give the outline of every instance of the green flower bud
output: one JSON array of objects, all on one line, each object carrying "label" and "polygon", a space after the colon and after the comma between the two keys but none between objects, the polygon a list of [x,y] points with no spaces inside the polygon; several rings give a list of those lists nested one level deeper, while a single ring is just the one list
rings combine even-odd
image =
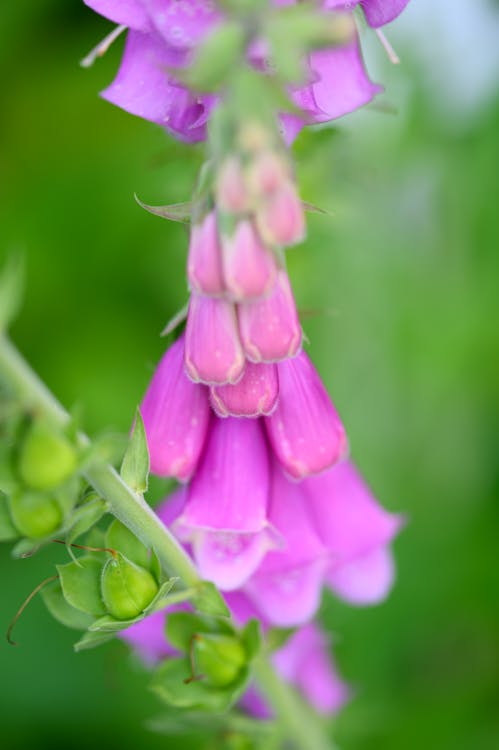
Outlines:
[{"label": "green flower bud", "polygon": [[144,568],[133,563],[120,553],[116,557],[110,558],[106,563],[103,569],[101,581],[102,598],[109,613],[118,620],[132,619],[140,614],[150,603],[157,593],[158,586],[152,574]]},{"label": "green flower bud", "polygon": [[50,535],[60,527],[63,520],[63,513],[57,501],[49,496],[32,492],[19,492],[12,496],[9,502],[12,519],[19,532],[30,539],[40,539]]},{"label": "green flower bud", "polygon": [[26,435],[20,451],[18,468],[21,479],[30,489],[41,490],[49,490],[63,483],[75,471],[77,464],[77,457],[75,449],[66,437],[56,431],[45,422],[37,420],[32,423]]},{"label": "green flower bud", "polygon": [[247,660],[245,651],[241,643],[235,638],[226,635],[202,633],[196,636],[194,646],[196,658],[197,671],[205,676],[213,686],[222,688],[228,686],[236,679]]}]

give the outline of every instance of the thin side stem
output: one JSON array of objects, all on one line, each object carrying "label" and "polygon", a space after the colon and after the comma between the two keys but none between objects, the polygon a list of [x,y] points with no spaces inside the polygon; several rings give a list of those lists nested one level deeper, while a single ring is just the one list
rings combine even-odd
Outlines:
[{"label": "thin side stem", "polygon": [[[138,536],[146,546],[154,548],[162,564],[169,573],[180,577],[182,585],[186,590],[201,583],[196,568],[191,560],[141,496],[133,492],[111,466],[97,463],[83,470],[82,475],[109,504],[112,513]],[[269,701],[289,740],[290,745],[300,750],[336,750],[323,733],[317,717],[305,707],[296,694],[279,678],[266,658],[261,654],[255,661],[254,674],[258,685]],[[13,344],[5,337],[0,335],[0,374],[28,407],[39,412],[64,428],[70,422],[70,416],[24,359]],[[84,448],[91,443],[86,435],[78,433],[78,442]]]}]

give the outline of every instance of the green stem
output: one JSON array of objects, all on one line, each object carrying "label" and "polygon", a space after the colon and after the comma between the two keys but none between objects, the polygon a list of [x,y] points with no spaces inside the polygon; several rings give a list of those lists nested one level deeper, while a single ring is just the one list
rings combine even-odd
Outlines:
[{"label": "green stem", "polygon": [[[163,566],[169,573],[180,577],[184,588],[196,587],[201,581],[194,564],[142,497],[131,490],[111,466],[96,463],[82,470],[82,475],[109,504],[111,512],[128,527],[149,547],[154,548]],[[322,733],[317,717],[307,710],[294,692],[278,677],[265,657],[260,655],[255,662],[255,678],[272,706],[292,745],[301,750],[335,750]],[[70,416],[13,345],[6,337],[0,335],[0,374],[10,385],[27,407],[39,412],[63,428],[70,422]],[[91,443],[86,435],[78,433],[78,442],[84,448]]]}]

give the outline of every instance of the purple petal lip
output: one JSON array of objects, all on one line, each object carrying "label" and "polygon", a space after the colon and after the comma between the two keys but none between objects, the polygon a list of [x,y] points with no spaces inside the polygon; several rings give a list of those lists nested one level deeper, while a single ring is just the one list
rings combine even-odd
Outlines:
[{"label": "purple petal lip", "polygon": [[246,362],[239,338],[235,307],[229,302],[220,298],[212,298],[193,293],[190,300],[185,337],[185,365],[187,374],[192,381],[212,385],[235,384],[242,378]]},{"label": "purple petal lip", "polygon": [[238,384],[212,387],[210,391],[211,404],[217,415],[223,418],[230,416],[254,418],[264,415],[268,416],[273,413],[277,405],[279,393],[277,367],[272,364],[254,364],[248,361],[242,378]]},{"label": "purple petal lip", "polygon": [[84,0],[84,3],[93,10],[117,24],[122,24],[133,29],[145,32],[152,30],[152,25],[147,11],[142,0]]},{"label": "purple petal lip", "polygon": [[195,470],[205,442],[211,417],[207,389],[203,386],[191,382],[185,374],[183,364],[184,340],[182,336],[169,348],[158,365],[141,405],[141,410],[149,450],[151,470],[155,475],[175,477],[180,481],[187,481]]},{"label": "purple petal lip", "polygon": [[279,401],[273,414],[265,420],[265,424],[270,443],[275,454],[287,474],[294,479],[301,479],[310,475],[321,473],[339,461],[345,456],[348,446],[345,430],[327,392],[309,358],[302,352],[295,358],[284,361],[278,364],[279,388]]}]

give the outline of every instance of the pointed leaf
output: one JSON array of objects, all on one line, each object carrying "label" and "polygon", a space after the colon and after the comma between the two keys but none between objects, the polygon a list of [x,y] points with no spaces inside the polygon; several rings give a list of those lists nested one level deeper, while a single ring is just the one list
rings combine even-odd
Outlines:
[{"label": "pointed leaf", "polygon": [[88,628],[89,632],[103,632],[114,633],[123,630],[144,619],[144,614],[140,614],[135,618],[128,620],[118,620],[109,615],[107,615],[94,621]]},{"label": "pointed leaf", "polygon": [[134,196],[136,201],[142,208],[151,213],[160,217],[173,221],[183,223],[189,223],[191,214],[192,206],[191,202],[186,202],[162,206],[151,206],[141,201],[136,194]]},{"label": "pointed leaf", "polygon": [[99,646],[114,638],[114,633],[96,632],[87,632],[81,639],[81,640],[74,644],[74,650],[78,652]]},{"label": "pointed leaf", "polygon": [[134,427],[121,467],[120,472],[121,476],[128,486],[138,493],[143,493],[147,491],[150,465],[148,447],[143,420],[139,409],[137,409]]},{"label": "pointed leaf", "polygon": [[212,582],[204,581],[198,586],[198,592],[194,599],[196,609],[200,612],[214,616],[226,617],[230,617],[230,612],[221,594]]},{"label": "pointed leaf", "polygon": [[262,639],[260,625],[256,619],[251,619],[241,632],[240,637],[248,658],[250,661],[257,655],[261,647]]},{"label": "pointed leaf", "polygon": [[168,606],[169,606],[169,594],[171,590],[178,581],[178,578],[171,578],[162,584],[159,589],[157,594],[148,606],[145,608],[144,613],[146,616],[153,613],[161,610]]},{"label": "pointed leaf", "polygon": [[67,602],[62,591],[60,581],[56,581],[44,587],[40,592],[45,604],[47,608],[54,618],[67,627],[76,629],[85,630],[92,624],[93,620],[92,616],[74,608]]},{"label": "pointed leaf", "polygon": [[222,711],[229,706],[232,701],[232,690],[225,689],[221,690],[215,689],[205,684],[203,680],[197,680],[189,682],[185,682],[191,675],[191,668],[187,658],[170,659],[165,662],[155,671],[151,685],[151,689],[164,701],[168,704],[180,708],[188,708],[193,707],[207,709],[213,711]]},{"label": "pointed leaf", "polygon": [[189,302],[187,302],[168,322],[164,329],[161,332],[161,337],[167,336],[170,334],[180,325],[186,320],[188,313],[189,306]]},{"label": "pointed leaf", "polygon": [[79,610],[97,616],[107,614],[101,594],[101,583],[102,561],[94,557],[85,556],[78,558],[78,561],[56,566],[59,574],[63,593],[69,604]]}]

